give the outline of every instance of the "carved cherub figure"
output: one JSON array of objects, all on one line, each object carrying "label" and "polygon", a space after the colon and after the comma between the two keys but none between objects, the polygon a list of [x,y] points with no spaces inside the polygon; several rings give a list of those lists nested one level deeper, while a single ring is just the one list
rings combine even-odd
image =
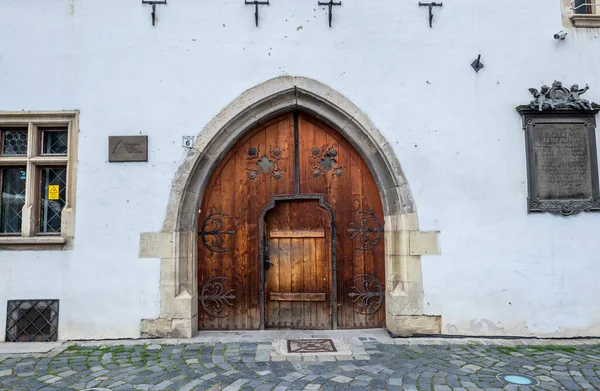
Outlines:
[{"label": "carved cherub figure", "polygon": [[548,98],[548,93],[550,89],[547,85],[543,85],[539,91],[533,87],[529,89],[530,93],[534,96],[535,100],[530,101],[530,106],[534,109],[541,111],[548,108],[554,109],[554,104],[551,99]]},{"label": "carved cherub figure", "polygon": [[589,90],[589,86],[586,84],[585,88],[581,89],[579,87],[577,84],[571,85],[569,100],[570,105],[576,108],[584,110],[589,109],[587,110],[592,110],[592,104],[587,100],[581,98],[581,94],[582,95]]}]

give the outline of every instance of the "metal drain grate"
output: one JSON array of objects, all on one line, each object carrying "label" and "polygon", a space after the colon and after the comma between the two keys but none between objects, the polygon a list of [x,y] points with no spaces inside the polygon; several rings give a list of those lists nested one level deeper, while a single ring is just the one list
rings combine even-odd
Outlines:
[{"label": "metal drain grate", "polygon": [[333,342],[332,339],[297,339],[295,340],[288,340],[287,343],[288,353],[320,353],[335,352],[337,351]]},{"label": "metal drain grate", "polygon": [[42,342],[57,341],[58,333],[58,322],[59,300],[9,300],[7,308],[6,335],[5,340],[8,342]]}]

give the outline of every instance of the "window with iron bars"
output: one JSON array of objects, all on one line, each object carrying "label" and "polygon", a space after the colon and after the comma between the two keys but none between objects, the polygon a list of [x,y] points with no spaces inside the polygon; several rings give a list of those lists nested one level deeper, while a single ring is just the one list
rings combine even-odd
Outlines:
[{"label": "window with iron bars", "polygon": [[0,113],[0,245],[37,244],[47,244],[62,245],[68,241],[65,237],[73,233],[63,232],[63,213],[66,208],[72,209],[74,198],[73,173],[75,160],[77,112],[41,113]]}]

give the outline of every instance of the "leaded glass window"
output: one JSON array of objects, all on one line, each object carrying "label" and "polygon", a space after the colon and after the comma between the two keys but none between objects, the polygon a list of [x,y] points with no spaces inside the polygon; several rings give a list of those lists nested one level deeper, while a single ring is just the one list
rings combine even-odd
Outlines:
[{"label": "leaded glass window", "polygon": [[2,150],[2,155],[27,155],[28,139],[28,132],[27,128],[14,128],[16,129],[9,128],[0,129],[0,141],[2,145],[1,152]]},{"label": "leaded glass window", "polygon": [[61,213],[65,204],[66,186],[66,168],[43,168],[41,169],[40,222],[39,229],[40,233],[59,233],[61,229]]},{"label": "leaded glass window", "polygon": [[67,247],[72,237],[75,191],[72,180],[75,178],[76,162],[78,111],[63,111],[59,112],[0,112],[0,251],[25,245],[54,250]]},{"label": "leaded glass window", "polygon": [[66,154],[68,142],[67,135],[68,134],[66,130],[44,129],[42,132],[42,154]]},{"label": "leaded glass window", "polygon": [[22,210],[25,203],[26,175],[26,170],[23,166],[22,168],[4,168],[0,170],[1,174],[1,184],[0,223],[0,233],[5,234],[13,234],[21,232],[22,222]]}]

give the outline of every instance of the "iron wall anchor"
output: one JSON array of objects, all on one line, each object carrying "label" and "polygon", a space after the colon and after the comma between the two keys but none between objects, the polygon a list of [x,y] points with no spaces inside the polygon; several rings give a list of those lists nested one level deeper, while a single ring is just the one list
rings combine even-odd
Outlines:
[{"label": "iron wall anchor", "polygon": [[245,0],[245,4],[248,5],[254,5],[255,7],[255,23],[256,27],[258,27],[259,13],[259,5],[265,5],[269,6],[269,0],[265,1],[261,1]]},{"label": "iron wall anchor", "polygon": [[167,4],[167,0],[142,0],[142,4],[147,4],[152,6],[152,10],[151,14],[152,20],[152,25],[155,26],[156,20],[156,5],[165,5]]},{"label": "iron wall anchor", "polygon": [[430,28],[432,28],[433,16],[433,7],[442,7],[443,5],[443,3],[435,3],[437,2],[425,3],[419,2],[419,6],[425,6],[429,7],[429,22]]},{"label": "iron wall anchor", "polygon": [[481,59],[481,54],[479,54],[476,60],[475,59],[471,65],[473,69],[477,72],[484,68],[484,64],[480,61]]},{"label": "iron wall anchor", "polygon": [[319,1],[318,4],[322,6],[325,5],[329,6],[328,7],[328,14],[329,26],[331,29],[332,25],[332,22],[333,6],[341,6],[342,4],[342,2],[335,2],[332,0],[327,1],[329,2],[323,2]]}]

